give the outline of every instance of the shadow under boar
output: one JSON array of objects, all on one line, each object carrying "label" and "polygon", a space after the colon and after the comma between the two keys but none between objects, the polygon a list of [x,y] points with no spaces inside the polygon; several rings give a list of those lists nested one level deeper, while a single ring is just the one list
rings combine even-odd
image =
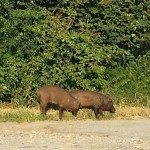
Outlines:
[{"label": "shadow under boar", "polygon": [[38,89],[36,93],[40,104],[40,110],[42,114],[46,115],[48,105],[50,105],[56,109],[58,108],[59,112],[59,119],[62,119],[63,113],[64,110],[72,112],[72,113],[75,117],[79,109],[79,102],[68,92],[62,88],[56,86],[48,85],[44,85],[44,86]]},{"label": "shadow under boar", "polygon": [[94,112],[96,118],[99,119],[101,115],[102,118],[103,116],[103,111],[109,111],[111,113],[115,113],[116,110],[115,109],[113,105],[113,101],[112,100],[109,96],[99,93],[90,91],[74,90],[75,91],[70,91],[70,94],[79,101],[80,105],[80,109],[85,108],[92,109]]}]

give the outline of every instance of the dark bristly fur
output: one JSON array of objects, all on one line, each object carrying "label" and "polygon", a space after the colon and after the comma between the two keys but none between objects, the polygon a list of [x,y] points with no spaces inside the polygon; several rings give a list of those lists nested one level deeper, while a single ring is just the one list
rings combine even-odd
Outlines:
[{"label": "dark bristly fur", "polygon": [[93,110],[97,119],[100,118],[100,114],[103,118],[103,112],[101,111],[108,111],[112,113],[115,113],[115,109],[113,105],[112,99],[108,96],[100,93],[90,91],[74,90],[75,91],[70,91],[70,94],[79,101],[80,105],[80,109],[84,108],[88,108]]},{"label": "dark bristly fur", "polygon": [[41,113],[46,115],[48,103],[49,104],[53,106],[54,106],[59,109],[59,118],[62,119],[63,113],[64,110],[72,112],[72,113],[75,117],[79,108],[79,102],[68,92],[62,88],[56,86],[48,85],[44,85],[44,86],[38,89],[36,93],[39,100]]}]

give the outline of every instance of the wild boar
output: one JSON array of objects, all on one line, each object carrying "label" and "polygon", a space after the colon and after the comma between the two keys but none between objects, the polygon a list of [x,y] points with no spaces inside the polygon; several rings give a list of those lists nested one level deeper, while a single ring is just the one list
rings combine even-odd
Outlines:
[{"label": "wild boar", "polygon": [[59,119],[62,119],[63,113],[64,110],[72,112],[72,113],[75,117],[77,113],[79,108],[79,102],[67,91],[62,88],[58,87],[59,86],[48,85],[44,85],[44,86],[38,89],[36,93],[39,100],[41,113],[45,115],[46,115],[48,103],[49,104],[53,106],[55,106],[55,108],[58,108],[59,112]]},{"label": "wild boar", "polygon": [[88,108],[93,110],[97,119],[101,118],[100,117],[100,116],[103,117],[103,111],[109,111],[111,113],[115,113],[115,107],[113,105],[112,99],[108,96],[101,93],[94,92],[90,91],[74,90],[75,91],[70,91],[70,93],[74,98],[78,99],[78,100],[80,104],[80,109],[84,108]]}]

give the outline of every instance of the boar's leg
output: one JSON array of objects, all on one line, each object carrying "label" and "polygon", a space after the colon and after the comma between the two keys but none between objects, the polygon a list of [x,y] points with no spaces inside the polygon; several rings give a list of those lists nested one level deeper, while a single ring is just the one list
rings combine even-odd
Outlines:
[{"label": "boar's leg", "polygon": [[99,119],[99,108],[96,106],[94,106],[93,110],[96,118]]},{"label": "boar's leg", "polygon": [[103,117],[103,112],[100,108],[99,111],[99,116],[100,114],[99,119],[100,117],[100,115],[102,119]]},{"label": "boar's leg", "polygon": [[59,119],[62,120],[63,114],[64,109],[63,108],[59,106]]},{"label": "boar's leg", "polygon": [[74,110],[73,112],[72,110],[72,115],[76,117],[77,115],[78,110]]},{"label": "boar's leg", "polygon": [[46,110],[47,104],[45,104],[41,102],[40,103],[40,110],[43,115],[46,115]]}]

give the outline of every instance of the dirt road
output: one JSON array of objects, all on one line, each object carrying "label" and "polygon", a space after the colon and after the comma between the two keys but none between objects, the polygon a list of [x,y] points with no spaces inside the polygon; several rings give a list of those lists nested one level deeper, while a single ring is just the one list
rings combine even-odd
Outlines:
[{"label": "dirt road", "polygon": [[0,150],[101,150],[99,149],[106,150],[128,150],[126,149],[133,150],[150,150],[150,120],[145,120],[106,120],[94,121],[90,120],[82,121],[53,121],[25,123],[0,123]]}]

